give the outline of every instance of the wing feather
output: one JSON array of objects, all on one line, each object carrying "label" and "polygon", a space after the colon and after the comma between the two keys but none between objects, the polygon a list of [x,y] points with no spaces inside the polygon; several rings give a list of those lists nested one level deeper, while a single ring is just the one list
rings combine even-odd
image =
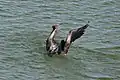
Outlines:
[{"label": "wing feather", "polygon": [[85,30],[88,26],[88,24],[86,24],[86,25],[77,29],[71,31],[72,33],[71,38],[71,42],[73,42],[77,39],[79,38],[84,34]]},{"label": "wing feather", "polygon": [[73,42],[77,39],[79,38],[84,34],[85,30],[89,25],[87,23],[86,25],[77,29],[72,29],[74,30],[69,31],[69,33],[66,39],[64,49],[65,54],[67,54],[69,48],[72,42]]}]

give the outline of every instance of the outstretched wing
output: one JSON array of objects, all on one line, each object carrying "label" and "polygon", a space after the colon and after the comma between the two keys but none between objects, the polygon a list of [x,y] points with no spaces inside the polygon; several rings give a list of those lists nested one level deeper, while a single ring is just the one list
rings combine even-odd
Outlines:
[{"label": "outstretched wing", "polygon": [[71,38],[70,42],[74,42],[75,40],[79,38],[84,34],[85,30],[89,25],[87,23],[86,25],[77,29],[75,29],[71,30],[69,34],[71,34]]},{"label": "outstretched wing", "polygon": [[77,39],[79,38],[84,34],[85,30],[89,25],[87,23],[85,26],[75,29],[74,29],[70,31],[69,32],[69,33],[66,39],[64,49],[65,54],[67,54],[69,48],[72,42],[73,42]]}]

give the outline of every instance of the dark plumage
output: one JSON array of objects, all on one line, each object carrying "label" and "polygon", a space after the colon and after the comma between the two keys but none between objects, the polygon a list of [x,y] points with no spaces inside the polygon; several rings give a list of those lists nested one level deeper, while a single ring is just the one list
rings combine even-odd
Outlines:
[{"label": "dark plumage", "polygon": [[59,43],[56,43],[55,39],[54,39],[57,32],[57,29],[58,25],[53,25],[52,28],[53,28],[52,32],[51,32],[49,37],[47,38],[46,43],[46,49],[48,53],[49,56],[51,56],[57,53],[59,54],[64,53],[66,55],[72,42],[73,42],[77,39],[79,38],[84,34],[85,30],[89,25],[87,23],[85,26],[75,29],[70,30],[65,41],[64,40],[60,40],[62,41],[58,44]]},{"label": "dark plumage", "polygon": [[56,53],[57,47],[58,49],[58,44],[57,43],[54,39],[57,32],[58,25],[53,25],[52,27],[53,29],[46,41],[46,49],[48,53],[49,56],[51,56]]},{"label": "dark plumage", "polygon": [[88,26],[88,24],[86,24],[86,25],[80,28],[71,30],[69,33],[69,34],[72,33],[71,36],[71,42],[73,42],[77,39],[79,38],[84,34],[85,30]]}]

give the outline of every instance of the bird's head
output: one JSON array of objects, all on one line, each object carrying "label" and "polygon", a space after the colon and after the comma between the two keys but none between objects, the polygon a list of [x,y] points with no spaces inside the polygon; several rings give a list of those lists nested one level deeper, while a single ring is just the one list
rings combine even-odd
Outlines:
[{"label": "bird's head", "polygon": [[54,24],[52,27],[53,29],[54,30],[58,28],[58,24]]}]

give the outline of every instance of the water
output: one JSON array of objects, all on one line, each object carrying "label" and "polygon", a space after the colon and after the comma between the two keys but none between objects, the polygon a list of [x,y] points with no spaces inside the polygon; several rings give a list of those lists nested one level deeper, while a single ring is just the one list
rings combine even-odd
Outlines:
[{"label": "water", "polygon": [[[0,0],[0,80],[120,80],[120,1],[118,0],[61,0]],[[79,39],[74,42],[71,46],[69,52],[67,56],[55,56],[51,58],[46,55],[45,46],[45,41],[48,35],[51,31],[51,25],[58,23],[64,23],[59,27],[60,31],[58,35],[57,34],[57,39],[65,38],[69,30],[81,26],[85,25],[90,20],[90,27],[88,27],[84,35]]]}]

